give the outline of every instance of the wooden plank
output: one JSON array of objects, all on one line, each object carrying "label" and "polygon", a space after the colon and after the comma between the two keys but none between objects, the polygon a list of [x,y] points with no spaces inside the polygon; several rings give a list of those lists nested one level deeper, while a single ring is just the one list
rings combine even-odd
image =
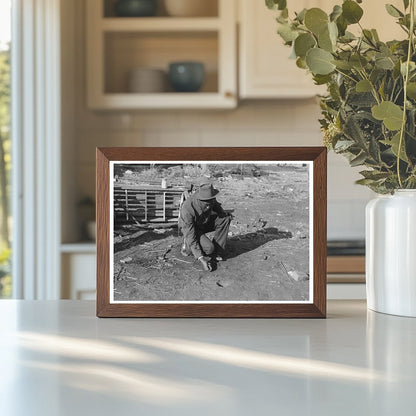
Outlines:
[{"label": "wooden plank", "polygon": [[163,219],[165,222],[166,218],[166,194],[167,193],[163,192]]},{"label": "wooden plank", "polygon": [[186,187],[178,187],[177,189],[173,188],[168,188],[166,189],[159,186],[154,186],[150,185],[146,186],[130,185],[116,186],[115,184],[114,188],[114,192],[118,192],[117,191],[126,189],[131,190],[135,190],[138,192],[152,192],[157,193],[155,192],[160,192],[160,193],[166,190],[168,192],[176,194],[180,194],[184,192],[185,188]]},{"label": "wooden plank", "polygon": [[128,192],[129,191],[125,190],[125,197],[126,213],[126,220],[129,220],[129,216],[128,212],[129,208],[128,203]]},{"label": "wooden plank", "polygon": [[145,221],[149,220],[148,219],[148,214],[147,199],[147,191],[145,191]]}]

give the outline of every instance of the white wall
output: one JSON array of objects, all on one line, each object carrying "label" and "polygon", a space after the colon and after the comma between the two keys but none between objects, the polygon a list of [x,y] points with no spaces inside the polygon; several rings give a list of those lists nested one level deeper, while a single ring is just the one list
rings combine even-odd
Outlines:
[{"label": "white wall", "polygon": [[[76,200],[87,195],[93,196],[95,191],[95,146],[302,146],[321,145],[321,135],[318,122],[320,115],[316,100],[264,101],[241,102],[238,108],[232,111],[184,111],[93,112],[86,109],[85,70],[85,29],[83,0],[75,0],[75,25],[68,25],[63,31],[73,33],[73,41],[68,41],[68,47],[63,49],[64,59],[68,66],[63,71],[65,87],[63,93],[68,93],[68,103],[74,102],[75,110],[70,128],[70,134],[65,134],[70,143],[65,145],[63,157],[65,169],[64,181],[71,189],[75,189],[72,200],[66,198],[63,213],[65,219],[65,211],[74,212]],[[373,194],[365,188],[353,184],[358,177],[357,170],[351,169],[342,157],[330,153],[328,164],[328,238],[364,238],[364,206]],[[73,227],[67,226],[64,230],[64,242],[74,239]],[[76,95],[72,102],[72,92]]]}]

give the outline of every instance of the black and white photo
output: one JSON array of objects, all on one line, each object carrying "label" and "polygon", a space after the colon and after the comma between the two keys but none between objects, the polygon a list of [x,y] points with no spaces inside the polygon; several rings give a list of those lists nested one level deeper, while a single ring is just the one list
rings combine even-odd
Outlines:
[{"label": "black and white photo", "polygon": [[180,302],[199,303],[221,302],[232,303],[313,303],[313,163],[309,161],[236,162],[170,161],[111,161],[110,167],[110,303]]}]

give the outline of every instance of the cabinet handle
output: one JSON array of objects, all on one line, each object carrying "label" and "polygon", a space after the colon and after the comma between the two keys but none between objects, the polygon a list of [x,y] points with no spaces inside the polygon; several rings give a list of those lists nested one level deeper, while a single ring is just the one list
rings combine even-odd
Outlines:
[{"label": "cabinet handle", "polygon": [[225,91],[224,95],[225,95],[226,98],[232,98],[234,97],[234,93],[231,91]]}]

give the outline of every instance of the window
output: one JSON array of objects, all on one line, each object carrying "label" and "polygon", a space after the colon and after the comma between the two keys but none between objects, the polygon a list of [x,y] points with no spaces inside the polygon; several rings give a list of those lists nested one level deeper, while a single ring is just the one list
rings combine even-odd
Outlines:
[{"label": "window", "polygon": [[11,0],[0,0],[0,298],[7,298],[11,297],[12,289],[10,261],[11,250],[10,227],[11,223],[10,206],[10,181],[11,161],[10,114],[10,56],[11,34]]}]

